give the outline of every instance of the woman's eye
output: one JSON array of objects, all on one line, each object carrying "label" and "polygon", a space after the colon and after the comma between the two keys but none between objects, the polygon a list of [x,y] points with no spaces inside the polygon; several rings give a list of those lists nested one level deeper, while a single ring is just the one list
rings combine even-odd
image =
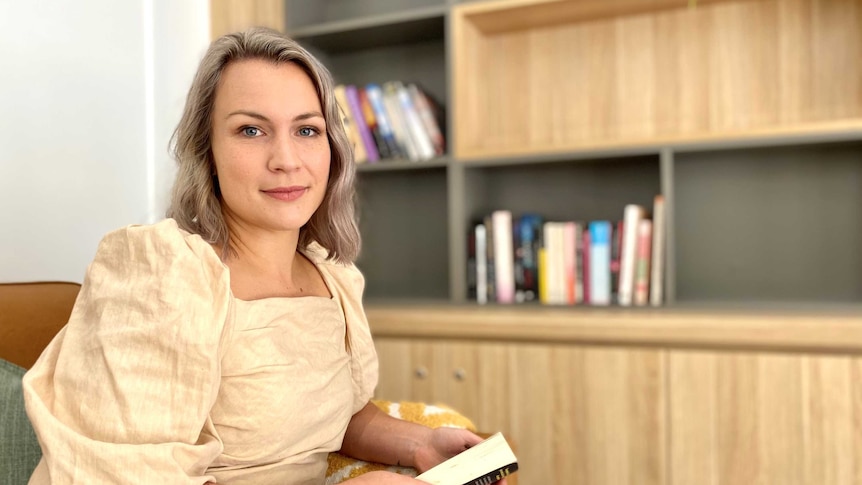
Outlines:
[{"label": "woman's eye", "polygon": [[319,130],[313,127],[301,127],[298,132],[300,136],[305,137],[310,137],[319,134]]},{"label": "woman's eye", "polygon": [[250,137],[256,137],[261,135],[261,130],[258,128],[250,126],[249,126],[242,128],[242,132],[245,136]]}]

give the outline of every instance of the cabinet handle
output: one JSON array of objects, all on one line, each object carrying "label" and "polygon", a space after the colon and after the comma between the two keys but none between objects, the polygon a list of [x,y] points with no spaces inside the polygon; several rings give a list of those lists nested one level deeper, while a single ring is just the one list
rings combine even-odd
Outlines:
[{"label": "cabinet handle", "polygon": [[466,378],[466,372],[463,368],[459,368],[455,370],[453,374],[455,379],[459,381],[464,381]]},{"label": "cabinet handle", "polygon": [[424,367],[417,367],[415,371],[415,376],[419,379],[425,379],[428,375],[428,370]]}]

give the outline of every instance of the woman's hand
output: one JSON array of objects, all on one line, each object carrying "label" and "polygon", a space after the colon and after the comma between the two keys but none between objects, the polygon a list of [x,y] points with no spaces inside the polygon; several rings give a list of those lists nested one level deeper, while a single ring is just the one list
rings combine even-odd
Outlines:
[{"label": "woman's hand", "polygon": [[[421,473],[481,442],[482,438],[467,430],[443,427],[432,429],[426,441],[416,448],[414,455],[414,467]],[[502,485],[506,485],[506,479],[496,483]]]},{"label": "woman's hand", "polygon": [[421,473],[473,446],[481,442],[482,438],[467,430],[442,427],[431,430],[426,436],[426,440],[417,447],[414,453],[414,467]]}]

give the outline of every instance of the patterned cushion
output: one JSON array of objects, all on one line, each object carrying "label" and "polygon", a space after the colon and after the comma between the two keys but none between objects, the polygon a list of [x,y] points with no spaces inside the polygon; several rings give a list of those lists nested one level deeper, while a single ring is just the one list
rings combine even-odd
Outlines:
[{"label": "patterned cushion", "polygon": [[[371,401],[385,412],[394,417],[421,424],[434,428],[439,427],[448,427],[463,428],[476,432],[475,427],[471,421],[456,411],[443,406],[414,402],[400,402],[396,403],[380,400]],[[417,474],[415,469],[406,467],[389,466],[357,460],[338,453],[332,453],[329,455],[326,485],[334,485],[368,472],[378,470],[385,470],[413,477]]]},{"label": "patterned cushion", "polygon": [[26,370],[4,360],[0,359],[0,483],[7,485],[26,485],[41,456],[41,450],[34,432],[25,412],[22,388],[22,378]]}]

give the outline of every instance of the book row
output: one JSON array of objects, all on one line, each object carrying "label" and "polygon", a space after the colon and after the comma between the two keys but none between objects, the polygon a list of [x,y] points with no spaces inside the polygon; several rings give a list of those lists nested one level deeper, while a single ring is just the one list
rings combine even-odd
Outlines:
[{"label": "book row", "polygon": [[343,116],[342,122],[354,149],[354,158],[357,163],[372,163],[388,160],[424,161],[443,155],[445,151],[445,141],[440,121],[443,117],[441,107],[416,84],[390,81],[382,84],[368,84],[363,87],[352,85],[337,85],[334,91]]},{"label": "book row", "polygon": [[624,207],[621,221],[547,221],[539,215],[528,213],[515,218],[510,210],[497,210],[472,226],[468,239],[468,298],[482,304],[490,302],[513,303],[536,301],[544,304],[565,305],[587,304],[591,305],[660,306],[664,300],[665,204],[663,196],[659,195],[654,198],[651,215],[643,205],[631,204]]}]

